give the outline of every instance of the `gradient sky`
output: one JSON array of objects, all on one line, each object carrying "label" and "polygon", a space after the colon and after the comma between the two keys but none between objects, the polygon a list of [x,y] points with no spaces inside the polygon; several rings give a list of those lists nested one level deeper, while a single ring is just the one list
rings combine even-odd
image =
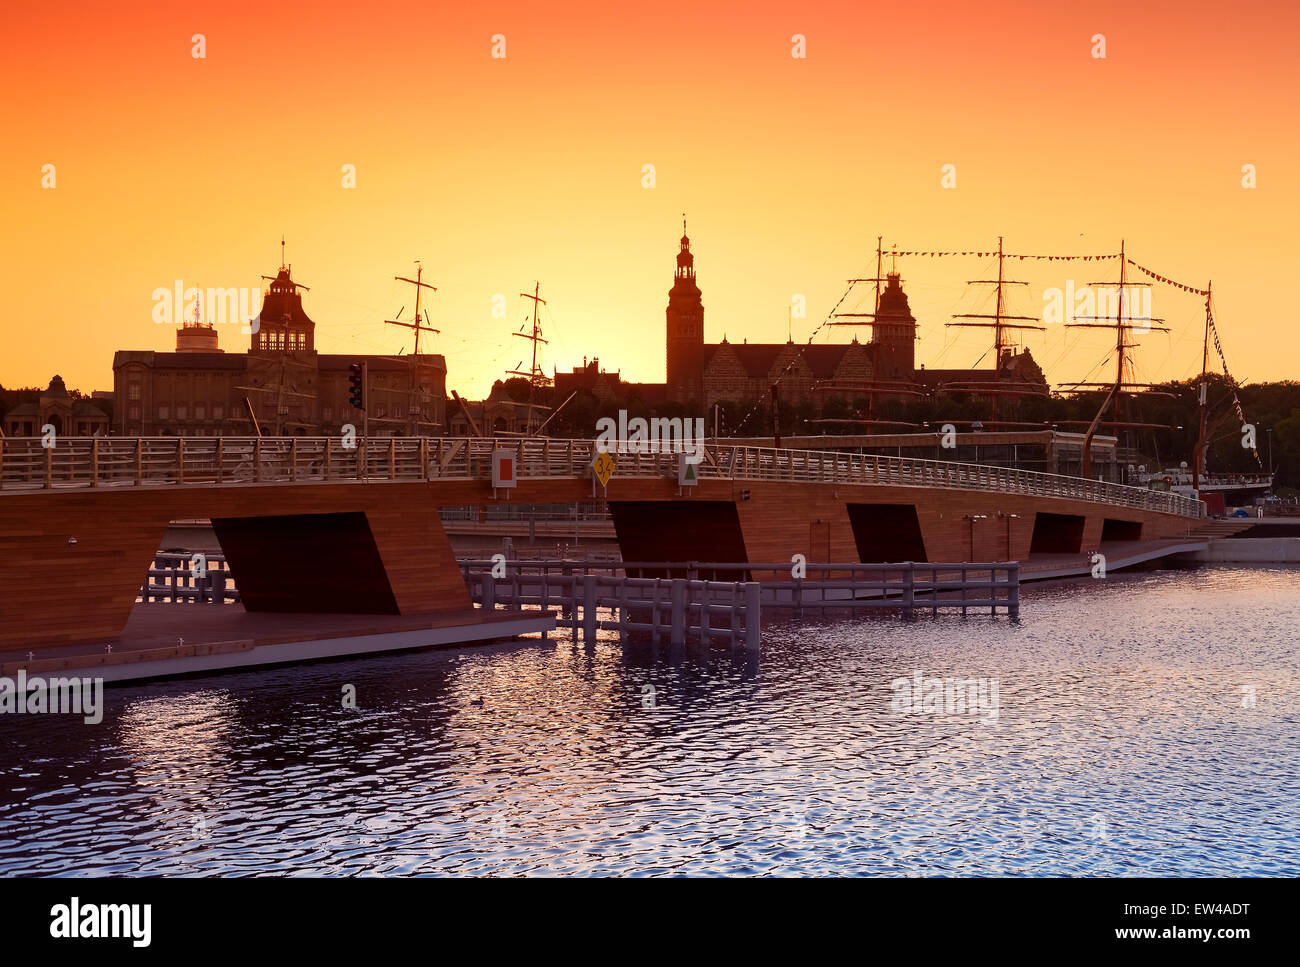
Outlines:
[{"label": "gradient sky", "polygon": [[[809,316],[792,322],[795,341],[806,340],[855,275],[871,273],[876,235],[905,249],[988,249],[1004,234],[1009,252],[1112,253],[1123,236],[1134,259],[1192,286],[1213,278],[1221,332],[1233,375],[1248,381],[1300,377],[1294,273],[1300,248],[1300,132],[1296,57],[1300,20],[1295,3],[900,3],[394,4],[124,3],[9,3],[0,40],[4,304],[0,314],[0,385],[44,385],[55,371],[80,390],[110,389],[115,349],[173,349],[174,329],[151,322],[153,289],[174,283],[248,287],[278,267],[282,233],[323,353],[395,353],[410,336],[381,322],[413,300],[392,276],[409,274],[417,257],[435,285],[433,350],[447,355],[450,387],[476,399],[526,354],[520,291],[541,280],[548,371],[594,355],[632,381],[664,379],[664,315],[683,210],[689,214],[709,340],[784,341],[791,296],[806,295]],[[943,330],[952,311],[982,311],[963,280],[988,277],[989,264],[906,259],[898,263],[920,325],[919,363],[970,367],[986,349],[986,332]],[[1202,314],[1197,298],[1157,287],[1152,306],[1175,332],[1145,337],[1137,378],[1183,378],[1199,367]],[[1055,330],[1025,338],[1054,381],[1086,378],[1105,355],[1106,335]],[[1040,313],[1044,288],[1114,277],[1114,263],[1012,263],[1011,276],[1031,281],[1011,311]],[[226,326],[222,348],[242,352],[249,338]],[[792,34],[807,35],[807,59],[791,58]],[[41,165],[56,164],[57,188],[41,189]],[[941,165],[956,165],[957,189],[941,188]],[[492,318],[492,295],[507,295],[508,319]],[[1241,166],[1256,165],[1258,188],[1242,189]],[[1106,34],[1107,59],[1092,58],[1092,34]],[[356,165],[357,188],[341,187],[341,165]],[[191,57],[192,34],[206,35],[206,59]],[[642,188],[642,165],[656,165],[657,188]],[[495,33],[506,35],[506,59],[490,57]]]}]

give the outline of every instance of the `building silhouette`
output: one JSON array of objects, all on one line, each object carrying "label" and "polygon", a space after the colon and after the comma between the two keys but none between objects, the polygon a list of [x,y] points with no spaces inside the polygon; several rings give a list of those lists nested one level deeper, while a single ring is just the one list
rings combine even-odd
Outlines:
[{"label": "building silhouette", "polygon": [[113,361],[115,398],[113,430],[116,434],[197,436],[246,435],[254,433],[253,413],[263,434],[298,435],[338,435],[347,423],[362,431],[362,411],[349,405],[349,366],[366,362],[369,373],[367,409],[370,436],[436,434],[446,431],[446,364],[443,355],[422,353],[417,357],[317,353],[315,346],[315,324],[303,307],[303,287],[292,280],[290,267],[283,264],[263,293],[263,303],[246,353],[223,352],[216,327],[197,321],[185,322],[177,329],[175,352],[118,350]]},{"label": "building silhouette", "polygon": [[[57,436],[81,436],[106,435],[109,431],[112,394],[96,392],[89,398],[68,392],[61,376],[55,374],[47,388],[40,391],[4,391],[0,399],[0,409],[3,413],[2,427],[5,436],[42,436],[45,426],[52,426]],[[8,405],[6,398],[12,398],[12,405]]]},{"label": "building silhouette", "polygon": [[[679,403],[700,405],[705,411],[718,401],[735,401],[765,397],[777,382],[783,402],[822,401],[831,396],[854,397],[874,393],[878,399],[908,391],[922,393],[941,389],[945,383],[994,383],[1000,378],[994,369],[917,370],[915,363],[916,324],[898,271],[888,272],[873,321],[870,340],[864,344],[855,339],[846,344],[758,343],[704,342],[704,306],[685,224],[666,313],[666,397]],[[1046,380],[1029,352],[1005,351],[999,362],[1003,380],[1041,384],[1046,392]]]}]

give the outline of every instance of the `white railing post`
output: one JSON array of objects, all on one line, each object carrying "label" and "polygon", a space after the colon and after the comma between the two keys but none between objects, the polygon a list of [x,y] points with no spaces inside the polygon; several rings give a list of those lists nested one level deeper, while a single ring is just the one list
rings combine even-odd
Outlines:
[{"label": "white railing post", "polygon": [[673,579],[670,586],[671,624],[670,643],[674,645],[684,645],[686,640],[687,616],[687,582],[682,579]]},{"label": "white railing post", "polygon": [[747,650],[759,651],[761,646],[761,586],[756,580],[745,583],[745,607],[744,611],[745,631],[745,646]]}]

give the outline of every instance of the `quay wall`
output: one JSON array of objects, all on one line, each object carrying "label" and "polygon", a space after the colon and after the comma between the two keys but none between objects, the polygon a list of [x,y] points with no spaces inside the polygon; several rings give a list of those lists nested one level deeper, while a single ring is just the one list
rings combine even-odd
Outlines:
[{"label": "quay wall", "polygon": [[1211,540],[1206,550],[1185,553],[1175,559],[1180,562],[1213,563],[1300,563],[1300,537],[1282,537],[1277,538],[1229,539]]}]

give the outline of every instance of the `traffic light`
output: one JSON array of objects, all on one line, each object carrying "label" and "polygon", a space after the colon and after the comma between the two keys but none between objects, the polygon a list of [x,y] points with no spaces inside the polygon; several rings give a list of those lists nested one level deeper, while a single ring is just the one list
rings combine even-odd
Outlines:
[{"label": "traffic light", "polygon": [[349,403],[355,408],[364,410],[364,385],[363,366],[359,363],[354,363],[349,365]]}]

